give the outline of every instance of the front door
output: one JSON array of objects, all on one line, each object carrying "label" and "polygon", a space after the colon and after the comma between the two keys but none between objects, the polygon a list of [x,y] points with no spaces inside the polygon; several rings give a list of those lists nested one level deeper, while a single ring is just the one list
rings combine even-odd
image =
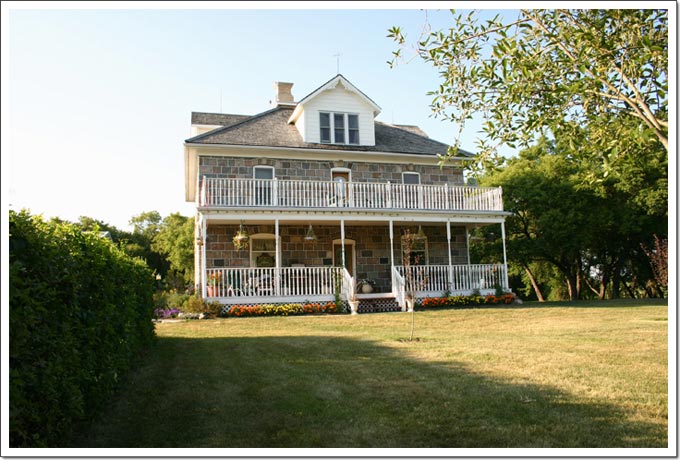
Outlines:
[{"label": "front door", "polygon": [[[354,246],[350,244],[346,243],[345,246],[345,259],[346,267],[350,275],[354,277]],[[333,260],[334,266],[342,266],[342,245],[339,243],[334,243],[333,247],[334,261]]]}]

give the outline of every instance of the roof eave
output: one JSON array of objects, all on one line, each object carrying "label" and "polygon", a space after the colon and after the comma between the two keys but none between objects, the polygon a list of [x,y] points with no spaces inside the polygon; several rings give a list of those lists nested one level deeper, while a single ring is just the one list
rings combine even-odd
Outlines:
[{"label": "roof eave", "polygon": [[342,75],[338,74],[330,80],[300,100],[297,104],[297,106],[288,121],[288,123],[294,123],[299,117],[302,112],[304,104],[306,103],[328,89],[333,89],[341,82],[346,89],[354,93],[370,106],[373,110],[374,117],[380,114],[382,109],[371,99]]}]

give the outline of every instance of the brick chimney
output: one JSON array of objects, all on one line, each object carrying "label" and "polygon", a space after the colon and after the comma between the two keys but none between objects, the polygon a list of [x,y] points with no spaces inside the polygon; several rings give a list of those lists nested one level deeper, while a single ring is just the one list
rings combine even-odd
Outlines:
[{"label": "brick chimney", "polygon": [[274,102],[273,100],[271,104],[275,106],[286,105],[295,105],[294,99],[291,90],[294,83],[284,82],[274,82],[274,88],[276,93]]}]

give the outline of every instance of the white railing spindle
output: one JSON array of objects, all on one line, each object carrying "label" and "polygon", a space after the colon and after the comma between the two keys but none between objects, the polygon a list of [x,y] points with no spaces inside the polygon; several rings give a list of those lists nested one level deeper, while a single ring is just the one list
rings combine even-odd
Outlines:
[{"label": "white railing spindle", "polygon": [[346,207],[361,209],[415,209],[452,211],[459,210],[482,211],[503,211],[502,191],[500,187],[495,188],[441,185],[403,184],[352,182],[338,186],[338,183],[330,181],[318,181],[209,178],[202,176],[199,192],[198,202],[202,206],[229,207],[261,207],[306,208]]}]

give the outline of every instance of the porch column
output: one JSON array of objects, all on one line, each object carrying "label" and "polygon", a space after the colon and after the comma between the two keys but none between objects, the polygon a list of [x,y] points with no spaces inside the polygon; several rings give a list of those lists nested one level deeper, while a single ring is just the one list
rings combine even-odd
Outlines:
[{"label": "porch column", "polygon": [[201,220],[202,248],[201,255],[202,275],[202,279],[201,288],[202,298],[206,298],[207,294],[207,266],[207,258],[206,254],[207,250],[207,225],[206,221],[203,217]]},{"label": "porch column", "polygon": [[467,261],[468,266],[470,263],[470,243],[469,228],[466,224],[465,229],[466,241]]},{"label": "porch column", "polygon": [[201,228],[200,212],[195,215],[194,243],[194,288],[197,293],[201,286],[201,252],[202,244],[200,228]]},{"label": "porch column", "polygon": [[447,233],[448,257],[449,266],[448,269],[448,290],[451,291],[453,290],[453,273],[452,266],[451,243],[451,229],[450,220],[447,219],[446,225]]},{"label": "porch column", "polygon": [[280,268],[281,266],[280,256],[279,227],[279,220],[278,217],[275,221],[275,267],[274,290],[274,296],[280,296],[281,292],[280,286],[281,284]]},{"label": "porch column", "polygon": [[341,254],[342,266],[344,270],[346,268],[345,247],[345,234],[344,219],[340,219],[341,231]]},{"label": "porch column", "polygon": [[504,222],[505,221],[501,222],[502,241],[503,247],[503,253],[504,275],[504,283],[505,281],[504,287],[509,290],[508,272],[506,252],[506,244],[505,242],[506,238]]},{"label": "porch column", "polygon": [[389,227],[390,249],[390,261],[391,267],[390,271],[391,279],[391,285],[394,293],[394,282],[395,284],[394,275],[394,246],[393,242],[394,236],[393,224],[393,220],[389,220]]},{"label": "porch column", "polygon": [[467,271],[466,269],[467,274],[466,276],[468,285],[466,289],[473,289],[474,285],[472,280],[470,252],[470,241],[469,228],[466,224],[466,240],[467,262]]}]

